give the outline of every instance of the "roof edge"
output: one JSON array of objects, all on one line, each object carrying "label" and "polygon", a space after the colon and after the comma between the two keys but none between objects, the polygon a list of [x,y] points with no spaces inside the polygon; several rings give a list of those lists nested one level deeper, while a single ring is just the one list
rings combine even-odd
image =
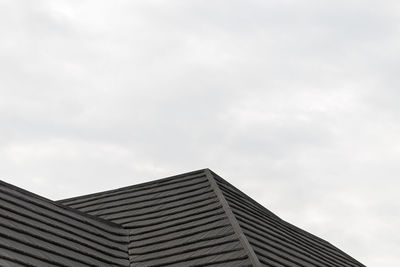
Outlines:
[{"label": "roof edge", "polygon": [[124,186],[121,187],[108,190],[95,192],[87,194],[71,197],[57,200],[54,202],[62,203],[81,199],[82,198],[93,197],[118,191],[137,187],[145,186],[149,184],[157,183],[162,182],[166,180],[173,179],[203,172],[207,169],[205,167],[204,169],[200,169],[193,171],[187,172],[180,174],[176,175],[168,176],[167,177],[140,183],[132,185]]},{"label": "roof edge", "polygon": [[29,191],[14,185],[6,182],[2,180],[0,180],[0,185],[2,185],[22,194],[29,196],[48,203],[62,209],[75,214],[84,218],[92,220],[109,226],[115,228],[125,231],[127,230],[121,226],[121,225],[108,220],[103,219],[99,217],[92,215],[70,207],[63,204],[57,201],[52,200]]},{"label": "roof edge", "polygon": [[223,194],[218,186],[210,169],[207,168],[203,170],[208,180],[218,199],[221,204],[223,209],[227,216],[230,223],[231,223],[232,227],[249,258],[249,259],[254,267],[260,267],[262,266],[259,260],[249,242],[243,232],[239,224]]},{"label": "roof edge", "polygon": [[330,246],[344,255],[351,261],[355,264],[357,264],[361,266],[367,266],[347,253],[340,248],[328,241],[314,234],[295,225],[283,219],[277,215],[273,212],[269,210],[259,203],[250,197],[245,193],[227,181],[211,170],[209,170],[214,179],[215,176],[220,179],[221,179],[226,183],[237,191],[245,198],[250,201],[254,204],[259,207],[263,210],[269,213],[286,225],[287,227],[291,228],[296,231],[300,232],[305,235],[306,235],[311,238],[316,239]]}]

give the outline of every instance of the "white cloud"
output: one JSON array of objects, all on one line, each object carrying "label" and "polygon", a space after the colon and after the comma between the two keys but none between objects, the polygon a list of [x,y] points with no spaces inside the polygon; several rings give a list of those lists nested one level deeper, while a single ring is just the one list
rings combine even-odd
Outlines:
[{"label": "white cloud", "polygon": [[0,6],[0,154],[0,175],[9,182],[40,194],[57,199],[136,183],[205,167],[211,168],[285,219],[327,239],[367,265],[375,266],[398,266],[400,259],[395,251],[399,248],[400,239],[393,235],[400,220],[398,188],[400,141],[398,96],[399,28],[399,4],[395,1],[267,1],[215,1],[211,4],[204,1],[149,1],[145,3],[90,1],[1,1]]}]

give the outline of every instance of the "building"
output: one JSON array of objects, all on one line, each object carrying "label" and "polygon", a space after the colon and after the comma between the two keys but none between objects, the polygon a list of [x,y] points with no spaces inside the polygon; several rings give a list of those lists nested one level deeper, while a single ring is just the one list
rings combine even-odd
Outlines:
[{"label": "building", "polygon": [[365,266],[329,243],[284,221],[208,169],[204,169],[142,184],[58,201],[53,201],[26,191],[4,182],[0,182],[0,266],[14,267],[27,266],[122,266],[289,266]]}]

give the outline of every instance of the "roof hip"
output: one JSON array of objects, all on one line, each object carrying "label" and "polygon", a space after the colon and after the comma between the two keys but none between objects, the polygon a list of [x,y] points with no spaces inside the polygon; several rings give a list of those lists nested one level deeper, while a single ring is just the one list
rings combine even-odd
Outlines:
[{"label": "roof hip", "polygon": [[260,267],[262,266],[255,253],[252,247],[249,243],[240,226],[237,220],[224,196],[216,182],[212,173],[210,169],[205,169],[204,171],[208,180],[218,199],[221,204],[223,209],[227,216],[230,223],[231,223],[232,227],[249,258],[254,267]]}]

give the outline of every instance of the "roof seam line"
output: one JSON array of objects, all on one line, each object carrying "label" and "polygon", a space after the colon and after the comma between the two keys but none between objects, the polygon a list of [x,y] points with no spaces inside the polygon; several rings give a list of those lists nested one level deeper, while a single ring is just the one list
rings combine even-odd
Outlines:
[{"label": "roof seam line", "polygon": [[231,210],[229,205],[224,196],[221,190],[217,184],[210,170],[206,168],[204,171],[208,180],[218,199],[221,204],[223,209],[226,214],[228,219],[232,226],[234,231],[243,247],[249,258],[251,262],[254,267],[260,267],[262,266],[260,262],[253,249],[249,243],[240,226],[235,216]]}]

